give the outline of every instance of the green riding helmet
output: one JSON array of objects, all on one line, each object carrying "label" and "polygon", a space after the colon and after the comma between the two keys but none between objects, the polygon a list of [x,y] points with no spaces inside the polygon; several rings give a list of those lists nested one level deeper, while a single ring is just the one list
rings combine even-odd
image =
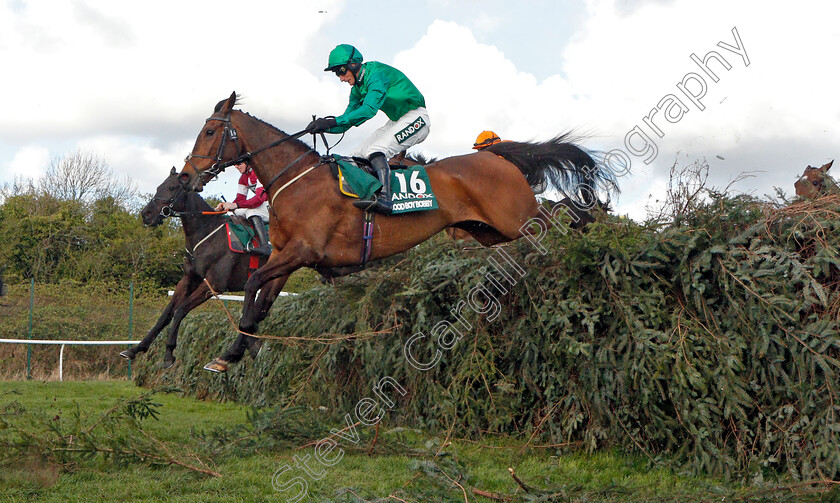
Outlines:
[{"label": "green riding helmet", "polygon": [[333,49],[329,54],[328,65],[323,71],[334,71],[340,76],[348,71],[357,72],[363,60],[363,56],[354,46],[347,44],[340,44]]}]

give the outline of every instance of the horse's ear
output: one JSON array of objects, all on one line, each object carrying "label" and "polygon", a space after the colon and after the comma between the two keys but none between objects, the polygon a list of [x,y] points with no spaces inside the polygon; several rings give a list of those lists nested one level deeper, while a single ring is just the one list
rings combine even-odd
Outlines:
[{"label": "horse's ear", "polygon": [[171,169],[170,176],[175,175],[177,172],[175,167],[173,166]]},{"label": "horse's ear", "polygon": [[232,92],[232,93],[225,104],[225,112],[228,112],[232,110],[236,102],[236,100],[237,96],[235,91]]},{"label": "horse's ear", "polygon": [[236,92],[234,91],[228,99],[219,101],[214,109],[214,113],[220,113],[226,114],[230,113],[234,106],[236,102]]},{"label": "horse's ear", "polygon": [[831,167],[833,163],[833,160],[828,163],[822,166],[820,169],[823,173],[826,173]]}]

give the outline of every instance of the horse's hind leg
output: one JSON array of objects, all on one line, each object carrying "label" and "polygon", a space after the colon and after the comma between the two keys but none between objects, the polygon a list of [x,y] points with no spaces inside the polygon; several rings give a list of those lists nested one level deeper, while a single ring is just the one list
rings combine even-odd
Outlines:
[{"label": "horse's hind leg", "polygon": [[[267,314],[273,301],[282,289],[290,274],[300,266],[301,262],[299,255],[289,251],[289,245],[280,251],[275,250],[268,262],[255,272],[247,281],[245,287],[245,299],[242,316],[238,327],[239,333],[235,341],[222,356],[205,365],[204,369],[214,372],[225,372],[228,368],[228,364],[238,362],[243,356],[246,350],[251,347],[259,349],[260,345],[258,338],[252,337],[248,334],[256,334],[259,322],[263,320]],[[262,304],[256,302],[256,291],[267,286],[267,291],[261,296]],[[272,286],[267,284],[273,282]]]},{"label": "horse's hind leg", "polygon": [[173,352],[176,347],[178,334],[181,323],[187,314],[194,309],[208,300],[212,295],[206,283],[202,281],[192,292],[189,297],[176,307],[172,316],[172,321],[169,336],[167,342],[163,365],[164,369],[171,367],[175,363],[175,358]]},{"label": "horse's hind leg", "polygon": [[186,274],[178,283],[170,301],[154,325],[147,334],[137,345],[133,346],[128,349],[121,352],[120,355],[130,360],[134,358],[138,353],[146,352],[161,331],[169,324],[172,319],[173,313],[177,306],[179,306],[195,287],[196,279]]},{"label": "horse's hind leg", "polygon": [[255,359],[262,346],[263,339],[247,334],[256,334],[257,324],[266,317],[274,301],[281,291],[288,278],[287,275],[266,283],[261,290],[260,294],[253,306],[258,311],[254,327],[246,332],[240,323],[239,332],[235,340],[223,355],[206,364],[203,369],[215,372],[226,372],[229,364],[239,362],[247,350]]}]

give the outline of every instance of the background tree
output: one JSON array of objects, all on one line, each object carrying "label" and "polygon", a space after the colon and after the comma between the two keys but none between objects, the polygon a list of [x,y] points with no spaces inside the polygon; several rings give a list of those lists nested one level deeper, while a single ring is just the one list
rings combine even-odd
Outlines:
[{"label": "background tree", "polygon": [[126,177],[116,178],[104,158],[86,151],[76,150],[62,157],[53,159],[42,177],[36,179],[16,177],[13,182],[0,186],[0,234],[5,237],[0,243],[0,265],[8,264],[8,279],[12,281],[33,278],[40,282],[57,282],[67,279],[84,282],[124,282],[130,280],[161,288],[174,285],[181,276],[183,237],[177,219],[170,219],[167,225],[152,229],[145,228],[136,209],[152,196],[140,197],[132,180]]},{"label": "background tree", "polygon": [[89,151],[78,149],[60,157],[54,157],[50,163],[45,176],[41,179],[40,186],[43,192],[48,193],[61,200],[70,201],[87,201],[109,197],[121,204],[129,203],[137,194],[133,180],[125,176],[117,180],[105,159]]}]

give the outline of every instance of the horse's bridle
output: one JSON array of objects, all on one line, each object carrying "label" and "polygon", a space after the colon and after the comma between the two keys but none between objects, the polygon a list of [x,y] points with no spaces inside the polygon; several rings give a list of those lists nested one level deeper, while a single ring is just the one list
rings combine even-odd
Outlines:
[{"label": "horse's bridle", "polygon": [[[205,175],[209,175],[209,179],[216,177],[228,167],[250,160],[255,155],[290,140],[296,139],[307,133],[305,129],[250,152],[241,153],[241,147],[236,129],[231,126],[230,111],[223,118],[213,117],[206,119],[205,123],[212,121],[221,121],[225,123],[223,135],[216,157],[190,154],[185,158],[185,162],[191,165],[203,184]],[[315,148],[310,148],[297,158],[277,173],[269,183],[263,186],[267,193],[271,186],[289,169],[310,153],[315,152]],[[238,148],[239,155],[227,161],[221,161],[228,137],[235,142]],[[192,158],[211,159],[215,162],[206,170],[202,171],[198,170],[191,160]],[[327,145],[322,133],[321,135],[325,145]]]},{"label": "horse's bridle", "polygon": [[[231,126],[230,111],[223,118],[213,117],[206,119],[205,124],[211,121],[221,121],[225,123],[223,134],[220,143],[219,148],[215,157],[201,155],[189,153],[184,161],[191,166],[198,175],[203,184],[204,182],[203,176],[209,175],[209,180],[219,175],[226,167],[237,164],[248,158],[240,159],[242,155],[224,163],[221,162],[222,157],[228,138],[236,143],[238,152],[242,152],[236,129]],[[192,158],[209,159],[215,161],[208,170],[200,171],[192,161]]]},{"label": "horse's bridle", "polygon": [[172,197],[168,199],[161,197],[157,196],[153,197],[153,201],[162,201],[166,204],[161,207],[159,214],[162,218],[167,218],[171,216],[179,216],[183,213],[178,212],[173,209],[174,200],[181,194],[183,193],[183,188],[179,187],[175,193]]}]

